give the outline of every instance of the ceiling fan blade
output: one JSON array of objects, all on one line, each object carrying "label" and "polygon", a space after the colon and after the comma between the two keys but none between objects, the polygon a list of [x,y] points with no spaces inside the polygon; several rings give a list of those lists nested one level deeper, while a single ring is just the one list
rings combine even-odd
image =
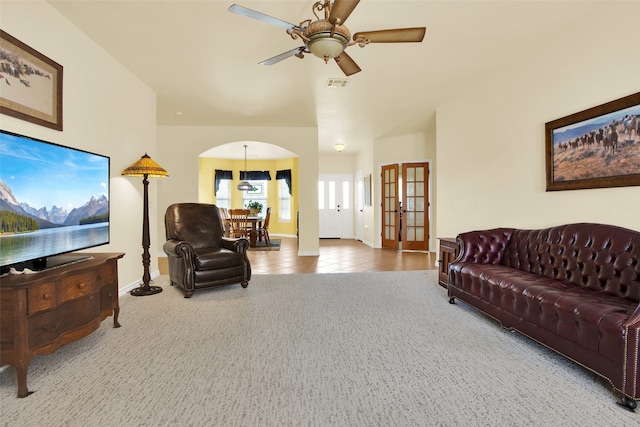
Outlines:
[{"label": "ceiling fan blade", "polygon": [[424,27],[419,27],[415,28],[410,28],[396,29],[361,32],[354,33],[353,40],[356,41],[359,39],[363,39],[367,40],[371,43],[390,43],[413,42],[421,42],[425,36],[426,28]]},{"label": "ceiling fan blade", "polygon": [[303,52],[306,48],[305,46],[301,46],[293,49],[289,51],[285,52],[273,57],[259,63],[259,64],[266,65],[272,65],[290,57],[299,54],[299,52]]},{"label": "ceiling fan blade", "polygon": [[329,23],[336,25],[343,25],[346,20],[358,4],[360,0],[335,0],[331,8],[329,19]]},{"label": "ceiling fan blade", "polygon": [[356,73],[361,71],[360,67],[359,67],[347,53],[343,51],[338,57],[334,58],[336,62],[346,76],[349,76]]},{"label": "ceiling fan blade", "polygon": [[233,13],[254,19],[267,23],[285,28],[286,29],[297,28],[298,26],[290,23],[250,9],[241,6],[234,4],[228,8],[229,12]]}]

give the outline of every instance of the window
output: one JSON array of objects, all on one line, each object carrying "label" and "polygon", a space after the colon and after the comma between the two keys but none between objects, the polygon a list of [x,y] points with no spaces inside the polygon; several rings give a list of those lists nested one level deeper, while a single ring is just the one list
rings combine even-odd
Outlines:
[{"label": "window", "polygon": [[267,185],[268,181],[264,180],[249,180],[248,182],[253,186],[253,190],[243,191],[243,206],[245,206],[251,201],[257,201],[261,203],[263,207],[262,211],[263,215],[266,211],[268,202]]},{"label": "window", "polygon": [[345,209],[350,209],[350,182],[348,181],[343,181],[342,198],[343,198],[342,203],[342,208]]},{"label": "window", "polygon": [[289,187],[287,183],[283,178],[276,182],[278,182],[279,213],[279,222],[291,222],[291,196],[289,193]]},{"label": "window", "polygon": [[325,209],[324,201],[325,199],[325,190],[324,181],[318,181],[318,208],[321,210]]},{"label": "window", "polygon": [[219,185],[218,190],[215,195],[215,200],[216,200],[215,204],[220,208],[225,208],[230,209],[230,185],[231,181],[226,179],[219,180]]},{"label": "window", "polygon": [[230,183],[233,178],[233,173],[229,170],[222,170],[216,169],[214,179],[214,193],[213,195],[216,201],[216,205],[221,208],[230,208]]},{"label": "window", "polygon": [[329,206],[327,207],[331,210],[337,209],[336,208],[336,181],[329,180],[328,196]]}]

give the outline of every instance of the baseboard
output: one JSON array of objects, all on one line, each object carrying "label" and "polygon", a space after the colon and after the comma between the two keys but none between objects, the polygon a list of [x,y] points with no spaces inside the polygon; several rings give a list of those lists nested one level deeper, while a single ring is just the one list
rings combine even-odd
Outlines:
[{"label": "baseboard", "polygon": [[376,248],[375,244],[372,242],[356,239],[358,240],[362,243],[372,248]]},{"label": "baseboard", "polygon": [[[142,279],[140,279],[124,287],[119,289],[119,295],[120,297],[127,294],[128,293],[132,290],[138,287],[142,284]],[[152,280],[160,276],[160,274],[159,270],[155,270],[157,271],[151,272],[151,278]]]},{"label": "baseboard", "polygon": [[279,233],[269,233],[270,237],[281,237],[292,238],[296,238],[299,236],[295,235]]},{"label": "baseboard", "polygon": [[318,256],[320,255],[319,251],[298,251],[298,256]]}]

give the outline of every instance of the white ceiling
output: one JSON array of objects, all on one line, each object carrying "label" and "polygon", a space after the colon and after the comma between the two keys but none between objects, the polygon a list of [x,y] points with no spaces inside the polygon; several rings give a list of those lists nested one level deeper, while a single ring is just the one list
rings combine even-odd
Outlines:
[{"label": "white ceiling", "polygon": [[[345,77],[334,61],[327,64],[308,53],[303,60],[293,57],[271,66],[257,65],[261,61],[301,45],[300,40],[292,40],[282,28],[230,13],[226,10],[234,3],[295,24],[313,17],[311,0],[270,1],[212,0],[128,1],[124,0],[48,0],[57,10],[158,93],[157,123],[163,125],[318,127],[320,152],[332,152],[334,142],[347,143],[346,153],[356,152],[374,139],[423,131],[434,124],[434,109],[485,76],[519,59],[534,56],[561,31],[599,3],[586,1],[500,1],[362,0],[345,23],[352,32],[396,28],[424,26],[428,29],[423,43],[389,44],[371,44],[363,48],[352,46],[346,50],[363,71],[348,77],[349,83],[345,88],[326,88],[327,79]],[[232,147],[229,157],[243,158],[242,148]]]}]

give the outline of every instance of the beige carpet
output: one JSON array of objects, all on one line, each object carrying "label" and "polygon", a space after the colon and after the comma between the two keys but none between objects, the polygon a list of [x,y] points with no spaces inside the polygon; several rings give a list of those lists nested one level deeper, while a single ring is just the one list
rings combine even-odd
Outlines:
[{"label": "beige carpet", "polygon": [[16,399],[15,371],[10,367],[0,372],[1,424],[5,426],[432,426],[561,426],[630,426],[639,424],[639,416],[619,408],[611,394],[595,376],[516,334],[508,332],[461,303],[449,305],[443,288],[437,285],[437,271],[358,273],[307,275],[255,275],[246,290],[237,285],[197,293],[185,300],[180,291],[167,285],[166,275],[155,281],[165,288],[161,294],[145,297],[122,296],[121,329],[113,329],[108,318],[93,335],[63,348],[53,355],[36,357],[31,363],[28,381],[34,394],[24,399]]}]

